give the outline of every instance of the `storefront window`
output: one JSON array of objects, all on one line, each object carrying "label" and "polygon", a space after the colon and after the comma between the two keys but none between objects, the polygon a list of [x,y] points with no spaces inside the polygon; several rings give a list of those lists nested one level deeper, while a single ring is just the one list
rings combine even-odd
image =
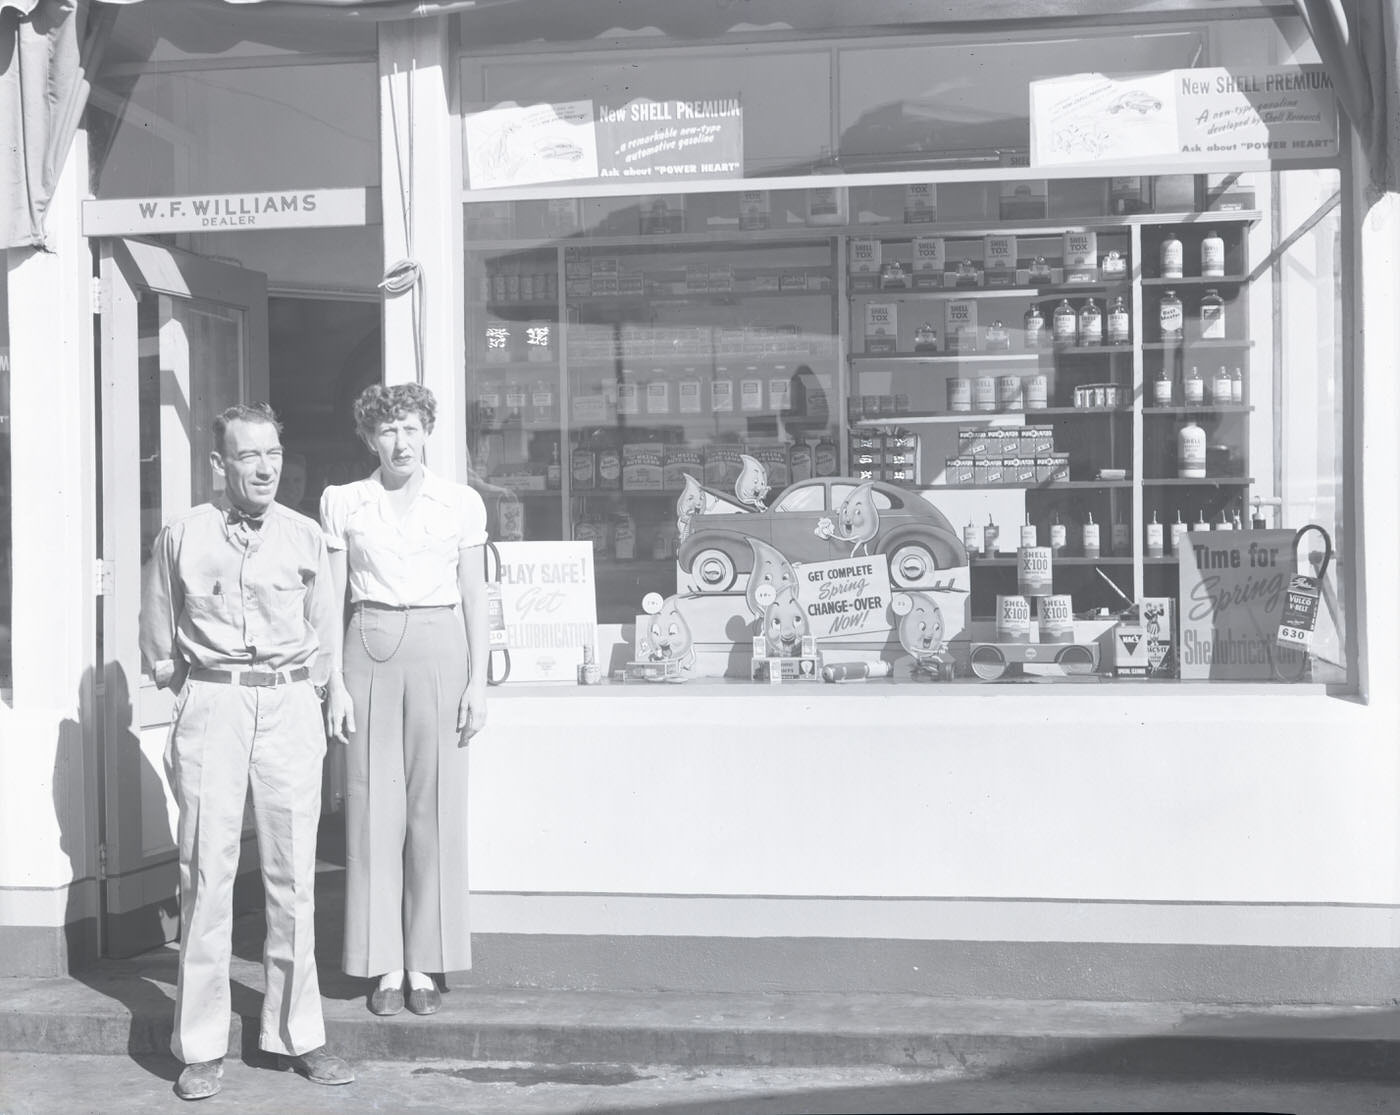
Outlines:
[{"label": "storefront window", "polygon": [[110,198],[227,193],[289,186],[344,187],[375,185],[378,180],[376,41],[373,26],[357,26],[351,21],[284,15],[273,21],[260,13],[225,4],[151,0],[124,8],[117,19],[112,44],[92,90],[87,117],[96,196]]},{"label": "storefront window", "polygon": [[[1223,681],[1346,681],[1344,599],[1355,540],[1343,537],[1345,373],[1341,338],[1340,175],[1336,169],[1211,170],[1176,153],[1140,164],[1134,177],[1084,177],[1092,158],[1046,179],[1028,167],[1030,80],[1099,67],[1106,53],[1125,71],[1190,69],[1223,48],[1268,66],[1268,35],[1179,26],[1145,33],[1002,40],[971,49],[963,38],[803,46],[836,64],[838,181],[795,174],[797,188],[665,192],[665,173],[634,163],[635,186],[611,180],[612,105],[596,119],[599,171],[585,189],[543,164],[563,155],[565,113],[502,123],[464,108],[468,445],[497,539],[588,540],[595,553],[598,617],[629,650],[609,661],[668,653],[642,638],[647,597],[683,632],[693,677],[817,677],[826,665],[926,682]],[[698,95],[722,96],[717,77],[702,89],[667,87],[668,66],[650,60],[660,85],[625,88],[643,101],[636,142],[653,146],[686,129]],[[524,96],[547,62],[466,62],[489,102]],[[604,85],[570,81],[588,65],[554,58],[552,81],[528,103],[597,97]],[[527,135],[538,140],[521,162],[471,163],[479,124],[495,126],[504,151]],[[1124,136],[1163,103],[1139,93],[1103,110]],[[751,129],[803,114],[744,96],[744,179]],[[712,134],[727,127],[712,98]]]}]

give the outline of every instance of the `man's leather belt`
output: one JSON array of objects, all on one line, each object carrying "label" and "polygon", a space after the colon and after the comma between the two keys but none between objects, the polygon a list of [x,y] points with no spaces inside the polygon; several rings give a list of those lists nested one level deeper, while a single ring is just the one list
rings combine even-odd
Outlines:
[{"label": "man's leather belt", "polygon": [[250,669],[228,670],[198,667],[193,667],[189,670],[188,678],[198,681],[252,687],[271,687],[309,680],[310,674],[309,668],[303,666],[279,671]]}]

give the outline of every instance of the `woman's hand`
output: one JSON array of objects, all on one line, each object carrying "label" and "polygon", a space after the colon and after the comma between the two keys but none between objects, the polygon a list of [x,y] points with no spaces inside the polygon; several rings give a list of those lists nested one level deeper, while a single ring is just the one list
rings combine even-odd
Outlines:
[{"label": "woman's hand", "polygon": [[344,683],[342,675],[337,671],[332,671],[327,686],[325,717],[326,730],[329,738],[345,744],[355,729],[353,702]]},{"label": "woman's hand", "polygon": [[459,732],[459,746],[463,746],[485,726],[487,715],[485,686],[472,684],[468,686],[460,701],[457,719],[457,728]]}]

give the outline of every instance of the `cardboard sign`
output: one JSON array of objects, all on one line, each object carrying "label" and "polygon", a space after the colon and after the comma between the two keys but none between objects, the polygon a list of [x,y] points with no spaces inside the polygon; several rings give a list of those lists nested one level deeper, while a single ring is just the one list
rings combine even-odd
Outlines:
[{"label": "cardboard sign", "polygon": [[1333,83],[1320,65],[1234,69],[1209,67],[1133,75],[1081,74],[1030,82],[1032,165],[1083,164],[1106,161],[1148,161],[1186,154],[1197,160],[1332,158],[1338,152],[1338,118]]},{"label": "cardboard sign", "polygon": [[796,568],[798,580],[798,599],[806,614],[810,633],[819,640],[830,636],[873,631],[889,632],[891,625],[888,611],[891,597],[887,558],[874,556],[802,564]]},{"label": "cardboard sign", "polygon": [[1187,532],[1179,553],[1179,597],[1181,613],[1180,677],[1187,679],[1275,680],[1278,676],[1293,677],[1301,673],[1300,651],[1278,646],[1276,638],[1294,568],[1293,532],[1284,530],[1253,530],[1225,532]]},{"label": "cardboard sign", "polygon": [[589,541],[575,542],[500,542],[500,579],[507,647],[512,658],[509,683],[555,681],[574,683],[587,646],[597,659],[597,621],[593,547]]},{"label": "cardboard sign", "polygon": [[743,176],[743,108],[738,97],[727,96],[708,99],[634,99],[621,104],[581,100],[551,104],[523,105],[511,102],[464,114],[463,127],[470,188],[474,190],[542,183],[620,178],[648,180]]}]

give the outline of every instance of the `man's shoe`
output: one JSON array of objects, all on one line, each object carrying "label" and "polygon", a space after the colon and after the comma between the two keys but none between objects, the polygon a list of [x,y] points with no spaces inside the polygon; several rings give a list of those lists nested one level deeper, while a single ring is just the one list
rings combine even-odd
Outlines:
[{"label": "man's shoe", "polygon": [[407,1006],[410,1011],[418,1015],[430,1015],[436,1013],[441,1005],[441,998],[439,992],[435,986],[426,989],[410,988],[407,1000]]},{"label": "man's shoe", "polygon": [[223,1073],[222,1058],[209,1061],[187,1064],[181,1072],[175,1086],[175,1092],[179,1098],[186,1100],[196,1100],[210,1097],[218,1093],[221,1088],[220,1080]]},{"label": "man's shoe", "polygon": [[312,1082],[323,1085],[345,1085],[355,1081],[355,1075],[345,1060],[330,1053],[324,1045],[299,1055],[279,1054],[278,1061],[283,1068],[291,1068]]},{"label": "man's shoe", "polygon": [[400,987],[392,988],[376,988],[372,993],[369,999],[369,1008],[374,1015],[385,1016],[391,1016],[399,1013],[403,1010],[405,1003],[403,991]]}]

